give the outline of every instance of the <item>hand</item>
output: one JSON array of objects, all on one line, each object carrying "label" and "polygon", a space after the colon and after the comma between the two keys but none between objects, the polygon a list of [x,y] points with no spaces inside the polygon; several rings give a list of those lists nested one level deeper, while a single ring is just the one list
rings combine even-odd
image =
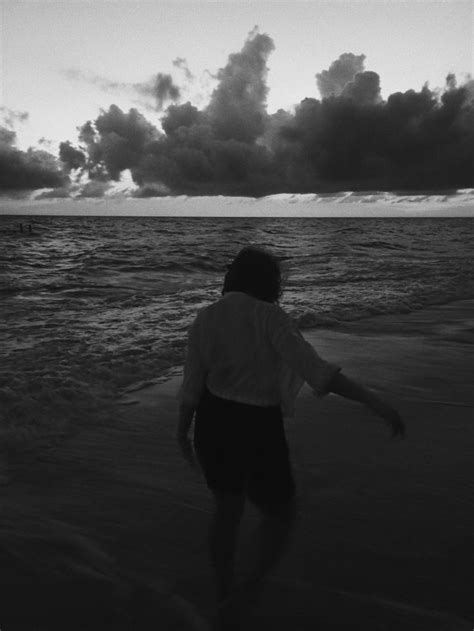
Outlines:
[{"label": "hand", "polygon": [[405,425],[401,419],[399,412],[394,408],[383,400],[376,396],[371,394],[368,404],[370,408],[385,420],[391,427],[392,433],[392,437],[397,437],[404,438],[406,430]]},{"label": "hand", "polygon": [[195,452],[194,447],[191,440],[188,436],[180,436],[178,435],[177,439],[179,448],[181,452],[183,457],[190,466],[194,471],[199,472],[200,468],[197,460]]}]

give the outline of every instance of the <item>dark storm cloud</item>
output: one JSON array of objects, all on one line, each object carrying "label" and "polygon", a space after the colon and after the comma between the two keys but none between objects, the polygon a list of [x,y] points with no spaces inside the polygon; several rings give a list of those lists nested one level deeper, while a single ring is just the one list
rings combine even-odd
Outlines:
[{"label": "dark storm cloud", "polygon": [[26,151],[18,150],[15,145],[16,137],[15,131],[0,126],[0,190],[15,189],[31,190],[44,187],[58,187],[67,182],[67,178],[60,168],[57,160],[51,153],[41,150],[31,148]]},{"label": "dark storm cloud", "polygon": [[360,72],[355,75],[354,79],[345,85],[340,96],[348,98],[362,105],[367,104],[374,104],[381,101],[380,88],[380,79],[377,73],[370,71],[363,72]]},{"label": "dark storm cloud", "polygon": [[469,77],[463,87],[466,91],[466,95],[467,101],[471,103],[474,102],[474,79],[472,79],[469,75]]},{"label": "dark storm cloud", "polygon": [[147,146],[140,160],[131,170],[134,179],[145,195],[161,194],[166,190],[194,193],[227,193],[260,192],[268,175],[271,156],[266,148],[257,144],[256,140],[264,133],[267,116],[265,103],[267,94],[266,79],[266,61],[274,45],[269,37],[254,30],[249,36],[240,52],[230,55],[226,66],[217,72],[218,84],[213,93],[208,106],[201,111],[189,102],[168,107],[161,121],[164,136]]},{"label": "dark storm cloud", "polygon": [[16,146],[16,133],[13,128],[19,123],[25,122],[29,117],[28,112],[13,110],[1,105],[0,110],[0,117],[3,121],[3,125],[0,125],[0,190],[32,190],[44,187],[54,187],[64,185],[68,180],[67,176],[63,173],[57,160],[54,155],[42,149],[36,149],[30,148],[26,151],[19,150]]},{"label": "dark storm cloud", "polygon": [[[381,97],[381,79],[377,73],[364,67],[365,56],[346,52],[316,76],[321,98],[306,98],[291,112],[280,110],[270,116],[267,112],[267,61],[274,47],[272,38],[253,29],[240,51],[230,55],[226,64],[215,75],[216,85],[205,107],[199,108],[190,102],[178,103],[180,92],[170,76],[161,74],[140,88],[142,96],[154,98],[158,109],[168,106],[160,116],[161,132],[134,108],[127,113],[114,105],[79,128],[79,147],[67,142],[61,144],[60,157],[66,173],[77,171],[87,173],[93,183],[88,194],[102,194],[110,178],[117,180],[125,169],[129,169],[138,188],[136,196],[175,194],[215,194],[262,195],[281,192],[320,192],[334,190],[413,190],[474,187],[474,82],[470,77],[462,83],[451,73],[442,89],[432,90],[426,85],[420,89],[392,94],[384,101]],[[174,65],[184,71],[187,67],[183,58],[176,58]],[[4,142],[15,140],[7,134]]]},{"label": "dark storm cloud", "polygon": [[450,90],[455,89],[457,86],[457,80],[455,74],[451,73],[449,73],[446,78],[446,88]]},{"label": "dark storm cloud", "polygon": [[230,55],[226,66],[217,73],[218,84],[211,97],[207,112],[217,137],[223,140],[232,139],[246,143],[252,143],[263,133],[266,115],[266,98],[268,90],[266,83],[267,69],[266,62],[274,47],[274,43],[268,35],[258,33],[255,28],[249,35],[241,51]]},{"label": "dark storm cloud", "polygon": [[190,103],[169,106],[162,120],[162,128],[167,136],[152,147],[149,153],[131,174],[141,186],[154,180],[160,181],[172,190],[193,193],[259,194],[263,190],[272,190],[267,183],[273,176],[271,172],[271,155],[267,148],[255,141],[264,134],[267,119],[266,104],[267,88],[266,81],[268,56],[274,47],[271,38],[254,29],[249,35],[241,51],[230,55],[226,65],[217,72],[216,77],[218,83],[211,96],[209,105],[201,111]]},{"label": "dark storm cloud", "polygon": [[364,72],[364,63],[366,56],[362,54],[360,55],[355,55],[352,53],[342,53],[338,59],[333,62],[328,69],[316,74],[316,80],[318,88],[322,98],[341,95],[347,84],[353,81],[356,74]]},{"label": "dark storm cloud", "polygon": [[[82,164],[92,179],[99,180],[111,179],[116,180],[120,179],[120,174],[123,170],[132,168],[138,164],[147,150],[147,146],[159,138],[160,133],[156,127],[146,120],[144,116],[134,108],[130,109],[128,113],[123,112],[117,105],[111,105],[108,111],[103,111],[94,122],[88,120],[79,130],[79,140],[82,145],[80,149],[73,148],[69,143],[62,143],[62,159],[67,168],[81,168]],[[84,155],[84,161],[80,155]]]},{"label": "dark storm cloud", "polygon": [[4,127],[0,127],[0,147],[9,148],[15,147],[16,139],[16,132],[13,131]]},{"label": "dark storm cloud", "polygon": [[86,156],[84,152],[72,146],[72,144],[68,141],[66,142],[61,142],[59,148],[59,157],[64,166],[64,169],[68,172],[75,170],[80,169],[84,167],[86,162]]},{"label": "dark storm cloud", "polygon": [[300,104],[291,123],[281,128],[281,139],[291,147],[285,152],[287,181],[292,189],[308,190],[339,189],[419,189],[459,188],[473,186],[474,160],[474,112],[468,89],[463,86],[457,88],[453,78],[448,79],[448,88],[439,96],[425,85],[420,91],[411,90],[393,94],[384,103],[378,99],[378,77],[374,72],[367,82],[360,80],[369,73],[358,73],[339,97],[333,97],[321,100],[307,99]]},{"label": "dark storm cloud", "polygon": [[178,131],[182,127],[187,128],[197,126],[200,122],[204,122],[208,119],[198,109],[189,102],[181,105],[170,105],[167,110],[166,114],[162,120],[162,127],[165,133],[170,136]]}]

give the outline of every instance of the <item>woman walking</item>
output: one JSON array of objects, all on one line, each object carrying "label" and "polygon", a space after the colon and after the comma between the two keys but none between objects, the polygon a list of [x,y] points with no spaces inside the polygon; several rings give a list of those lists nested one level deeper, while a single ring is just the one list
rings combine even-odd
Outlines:
[{"label": "woman walking", "polygon": [[[215,501],[215,511],[210,527],[210,557],[215,572],[218,604],[228,601],[233,585],[234,559],[238,530],[246,499],[256,505],[262,514],[260,543],[256,563],[256,577],[262,580],[275,568],[286,548],[296,515],[296,494],[282,418],[293,415],[296,396],[305,380],[319,397],[331,392],[365,404],[379,415],[391,426],[393,435],[404,436],[404,426],[397,411],[373,393],[342,374],[339,367],[323,360],[303,337],[293,321],[278,304],[281,293],[281,274],[278,260],[267,250],[250,246],[240,251],[226,272],[221,298],[200,311],[189,329],[187,353],[182,384],[179,392],[180,406],[177,438],[184,457],[192,463],[195,453]],[[194,442],[189,437],[189,431],[194,418]]]}]

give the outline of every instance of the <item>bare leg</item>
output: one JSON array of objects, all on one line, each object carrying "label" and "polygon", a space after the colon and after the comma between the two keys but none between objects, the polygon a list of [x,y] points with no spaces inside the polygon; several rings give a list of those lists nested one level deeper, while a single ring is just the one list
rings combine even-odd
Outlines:
[{"label": "bare leg", "polygon": [[278,565],[288,546],[290,540],[297,514],[296,500],[293,500],[279,508],[277,511],[268,512],[264,512],[257,534],[257,563],[255,573],[252,580],[260,581],[266,578]]},{"label": "bare leg", "polygon": [[[250,577],[239,586],[233,596],[224,601],[222,624],[221,629],[242,629],[240,625],[247,616],[251,615],[260,602],[267,577],[277,566],[288,546],[297,513],[295,499],[280,507],[278,511],[264,512],[254,541],[257,545],[256,555],[256,566]],[[226,616],[226,609],[230,606],[230,616]]]},{"label": "bare leg", "polygon": [[234,563],[238,531],[244,507],[245,499],[243,495],[235,495],[215,494],[216,510],[210,525],[210,549],[211,563],[214,569],[216,577],[216,592],[218,604],[229,597],[233,582],[234,574]]}]

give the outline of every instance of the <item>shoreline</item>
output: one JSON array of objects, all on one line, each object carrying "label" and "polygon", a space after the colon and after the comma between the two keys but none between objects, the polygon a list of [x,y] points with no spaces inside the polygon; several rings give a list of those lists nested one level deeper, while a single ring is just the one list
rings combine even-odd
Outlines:
[{"label": "shoreline", "polygon": [[[474,300],[462,300],[398,316],[377,316],[333,329],[302,330],[321,356],[342,366],[344,372],[381,392],[398,405],[408,427],[405,441],[391,441],[387,427],[362,407],[332,395],[317,401],[305,385],[297,400],[295,419],[287,420],[287,433],[302,508],[293,543],[270,585],[249,629],[342,629],[350,623],[366,631],[393,630],[471,629],[474,618],[471,596],[474,579],[470,561],[474,547],[472,451]],[[3,593],[0,626],[10,631],[36,629],[145,629],[148,622],[184,629],[207,629],[204,617],[212,608],[212,588],[205,542],[212,501],[202,479],[181,461],[174,442],[177,378],[126,395],[117,422],[106,427],[86,428],[51,449],[34,449],[9,455],[7,481],[2,486],[0,585]],[[251,564],[247,545],[258,522],[256,512],[249,506],[243,520],[237,572],[243,576]]]}]

